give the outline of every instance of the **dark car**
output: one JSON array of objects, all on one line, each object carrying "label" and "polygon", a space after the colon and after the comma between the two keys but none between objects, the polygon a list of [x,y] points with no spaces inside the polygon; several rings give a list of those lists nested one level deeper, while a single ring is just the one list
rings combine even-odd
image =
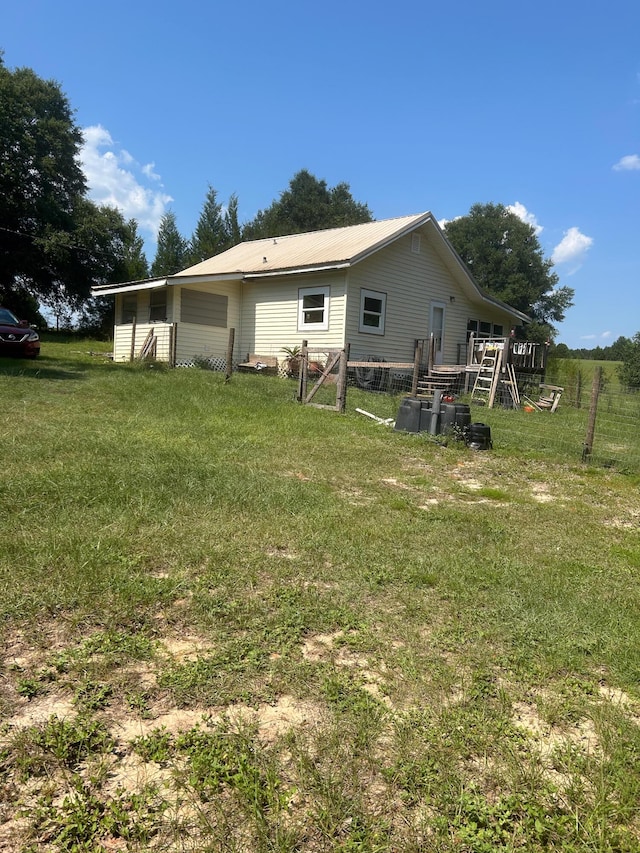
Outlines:
[{"label": "dark car", "polygon": [[40,339],[38,333],[25,321],[20,321],[10,310],[0,307],[0,357],[11,356],[26,358],[36,358],[40,352]]}]

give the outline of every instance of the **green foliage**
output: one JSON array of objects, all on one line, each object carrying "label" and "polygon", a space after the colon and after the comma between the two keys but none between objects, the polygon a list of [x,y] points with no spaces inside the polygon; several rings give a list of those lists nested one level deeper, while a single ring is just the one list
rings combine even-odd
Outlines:
[{"label": "green foliage", "polygon": [[632,340],[628,342],[622,351],[622,357],[623,363],[619,370],[619,376],[622,384],[631,388],[640,389],[640,332],[636,332]]},{"label": "green foliage", "polygon": [[75,779],[70,794],[64,797],[63,803],[55,802],[51,796],[43,797],[35,810],[33,830],[42,838],[55,845],[55,849],[72,853],[90,853],[103,847],[102,840],[109,839],[110,847],[114,839],[134,843],[147,845],[158,832],[160,818],[168,804],[157,801],[155,788],[148,786],[138,793],[129,793],[119,788],[114,797],[104,798],[79,779]]},{"label": "green foliage", "polygon": [[211,185],[208,190],[205,202],[191,240],[189,256],[189,265],[194,265],[226,250],[240,241],[240,228],[238,222],[238,203],[236,195],[231,197],[227,210],[223,213],[223,206],[217,200],[217,192]]},{"label": "green foliage", "polygon": [[9,750],[12,761],[22,778],[47,774],[61,768],[73,770],[92,753],[105,751],[110,748],[112,741],[105,727],[100,723],[87,716],[82,715],[74,720],[66,720],[53,715],[44,725],[19,731],[11,740]]},{"label": "green foliage", "polygon": [[502,204],[474,204],[468,215],[448,222],[445,227],[446,235],[480,286],[491,294],[533,318],[534,322],[527,329],[527,338],[543,342],[555,333],[553,323],[562,321],[568,308],[573,304],[573,290],[565,286],[557,288],[558,276],[552,270],[552,260],[545,259],[534,228],[522,220]]},{"label": "green foliage", "polygon": [[190,248],[187,240],[182,237],[178,230],[175,212],[168,211],[162,216],[159,228],[156,256],[151,266],[151,276],[155,278],[175,274],[188,266],[189,252]]},{"label": "green foliage", "polygon": [[120,279],[123,271],[128,227],[120,213],[110,208],[97,206],[86,198],[86,183],[78,158],[83,135],[73,120],[73,111],[57,83],[39,78],[31,69],[23,68],[11,71],[5,67],[0,56],[0,234],[0,301],[13,306],[29,319],[40,321],[28,308],[32,299],[41,299],[57,312],[80,306],[89,296],[91,286]]},{"label": "green foliage", "polygon": [[301,170],[291,179],[288,189],[282,192],[279,200],[273,202],[269,208],[259,211],[254,220],[246,224],[243,229],[243,239],[250,240],[352,225],[372,221],[372,215],[367,205],[353,200],[348,183],[341,183],[332,188],[328,188],[326,181],[318,179],[306,170]]}]

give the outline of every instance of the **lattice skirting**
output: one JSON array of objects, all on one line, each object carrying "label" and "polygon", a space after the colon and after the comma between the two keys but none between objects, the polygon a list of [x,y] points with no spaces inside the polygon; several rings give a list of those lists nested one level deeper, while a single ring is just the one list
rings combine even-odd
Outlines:
[{"label": "lattice skirting", "polygon": [[[211,357],[207,358],[194,356],[189,358],[183,358],[176,361],[176,368],[191,368],[198,367],[214,371],[226,371],[226,359],[223,357]],[[284,365],[278,365],[277,375],[282,378],[287,378],[288,374]],[[234,362],[233,367],[236,368],[238,362]]]}]

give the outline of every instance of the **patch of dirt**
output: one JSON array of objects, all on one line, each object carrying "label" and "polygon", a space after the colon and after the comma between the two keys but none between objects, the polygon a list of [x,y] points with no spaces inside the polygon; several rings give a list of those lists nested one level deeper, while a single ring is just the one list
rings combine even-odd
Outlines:
[{"label": "patch of dirt", "polygon": [[599,693],[603,699],[626,713],[627,717],[636,725],[640,725],[640,707],[637,702],[630,697],[627,693],[620,689],[611,687],[605,684],[599,684]]},{"label": "patch of dirt", "polygon": [[555,500],[555,497],[549,494],[549,488],[547,484],[538,482],[531,485],[533,499],[538,502],[543,503],[551,502]]},{"label": "patch of dirt", "polygon": [[299,558],[299,555],[295,552],[290,550],[285,546],[275,546],[273,547],[268,547],[266,550],[267,555],[269,556],[282,558],[290,560],[295,560]]},{"label": "patch of dirt", "polygon": [[194,634],[186,634],[179,637],[164,637],[159,642],[159,648],[160,652],[164,651],[166,655],[176,662],[186,662],[195,661],[202,656],[211,652],[215,648],[207,638]]},{"label": "patch of dirt", "polygon": [[312,662],[316,662],[327,659],[334,646],[334,641],[344,635],[344,631],[339,631],[331,634],[318,634],[306,639],[302,647],[302,655],[304,659]]},{"label": "patch of dirt", "polygon": [[29,701],[23,699],[23,706],[7,721],[12,728],[23,729],[45,723],[50,717],[54,715],[61,719],[76,717],[76,710],[72,701],[68,694],[58,693],[51,693],[46,695],[36,697]]},{"label": "patch of dirt", "polygon": [[561,729],[555,726],[550,725],[541,719],[535,706],[529,703],[521,702],[516,702],[513,707],[515,723],[529,734],[537,744],[542,757],[548,759],[556,749],[569,743],[579,748],[588,754],[592,754],[599,749],[599,740],[592,720],[584,719],[574,726]]}]

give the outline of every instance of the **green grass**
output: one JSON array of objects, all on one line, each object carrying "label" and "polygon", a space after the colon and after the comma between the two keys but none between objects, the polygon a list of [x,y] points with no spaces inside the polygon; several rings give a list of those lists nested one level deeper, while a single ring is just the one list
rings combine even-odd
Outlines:
[{"label": "green grass", "polygon": [[[0,362],[2,478],[0,495],[0,631],[4,648],[0,696],[0,842],[14,849],[94,850],[107,840],[125,849],[293,851],[479,851],[508,850],[631,851],[639,849],[640,657],[640,503],[637,474],[580,463],[580,455],[562,455],[552,436],[572,429],[572,409],[533,417],[540,432],[527,444],[532,416],[495,409],[473,417],[491,422],[494,451],[474,453],[461,443],[396,432],[354,412],[357,406],[386,418],[397,414],[398,399],[350,390],[346,416],[296,404],[294,381],[236,374],[226,386],[220,373],[113,364],[99,354],[109,346],[77,341],[47,344],[38,362]],[[137,787],[113,782],[133,761],[140,762]]]}]

